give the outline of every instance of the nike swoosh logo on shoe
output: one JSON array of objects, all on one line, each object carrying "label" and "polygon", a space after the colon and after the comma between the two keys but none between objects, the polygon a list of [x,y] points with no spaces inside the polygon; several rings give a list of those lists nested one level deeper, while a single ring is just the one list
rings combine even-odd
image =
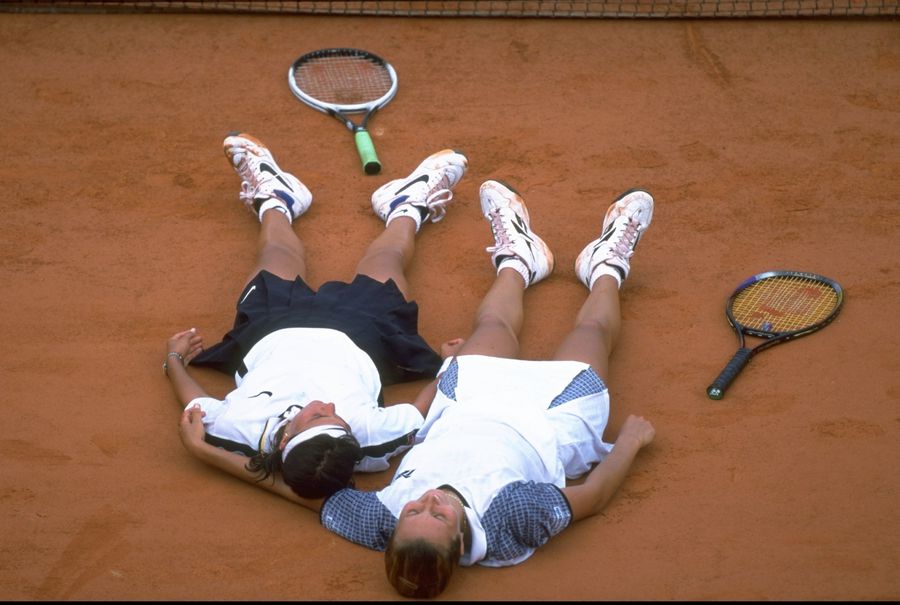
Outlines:
[{"label": "nike swoosh logo on shoe", "polygon": [[417,183],[422,182],[428,183],[429,177],[426,173],[415,179],[408,182],[402,187],[393,194],[396,195],[402,192],[406,189],[412,186]]},{"label": "nike swoosh logo on shoe", "polygon": [[277,179],[289,190],[293,192],[293,189],[287,181],[281,177],[281,175],[272,167],[265,163],[260,163],[259,167],[260,171],[269,173]]}]

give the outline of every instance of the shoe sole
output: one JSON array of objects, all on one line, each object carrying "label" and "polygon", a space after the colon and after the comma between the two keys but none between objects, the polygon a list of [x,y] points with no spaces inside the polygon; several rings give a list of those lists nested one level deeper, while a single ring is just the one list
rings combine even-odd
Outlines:
[{"label": "shoe sole", "polygon": [[540,247],[547,261],[547,270],[545,275],[535,281],[540,281],[552,274],[555,267],[555,260],[554,255],[544,240],[532,232],[533,239]]},{"label": "shoe sole", "polygon": [[[254,136],[244,133],[233,131],[235,132],[229,132],[226,137],[225,142],[232,138],[245,139],[266,152],[271,159],[273,157],[265,144]],[[224,150],[226,155],[231,162],[232,157],[229,153],[229,149],[233,148],[234,144],[230,146],[225,143]]]}]

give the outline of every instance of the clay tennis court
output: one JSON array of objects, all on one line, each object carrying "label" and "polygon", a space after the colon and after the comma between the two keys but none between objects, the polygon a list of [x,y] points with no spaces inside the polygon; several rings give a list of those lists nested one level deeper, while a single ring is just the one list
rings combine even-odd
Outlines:
[{"label": "clay tennis court", "polygon": [[[524,193],[535,229],[556,253],[556,272],[528,291],[522,346],[526,358],[548,357],[569,327],[586,291],[574,275],[574,257],[597,234],[607,205],[627,187],[646,187],[657,199],[653,223],[637,250],[623,293],[623,332],[612,362],[610,439],[630,412],[650,418],[658,433],[607,510],[566,530],[520,566],[459,569],[441,600],[892,600],[900,598],[900,393],[897,301],[900,297],[900,33],[896,17],[597,19],[183,14],[81,14],[0,12],[3,215],[0,244],[3,325],[0,514],[0,598],[8,600],[390,600],[398,598],[384,577],[383,557],[325,531],[315,514],[191,459],[178,440],[179,407],[161,368],[168,336],[194,325],[212,344],[232,325],[234,304],[253,261],[258,224],[238,202],[239,181],[222,154],[221,141],[230,130],[248,131],[266,142],[282,165],[311,187],[314,205],[294,226],[307,245],[311,284],[351,278],[357,258],[384,224],[371,212],[370,193],[443,146],[466,152],[470,166],[444,221],[423,228],[411,274],[422,334],[433,344],[467,334],[476,306],[492,279],[490,227],[479,214],[478,187],[487,178],[502,178]],[[821,332],[766,351],[753,359],[720,402],[708,399],[705,389],[738,347],[723,310],[731,289],[750,275],[770,269],[794,269],[827,275],[844,286],[846,301],[839,317]],[[401,79],[397,97],[369,124],[384,168],[378,177],[363,174],[350,134],[336,121],[296,101],[285,84],[288,67],[304,51],[354,45],[390,59]],[[196,372],[204,387],[222,397],[233,383],[227,376]],[[388,389],[389,402],[408,401],[422,383]],[[378,488],[391,474],[359,477],[360,486]]]}]

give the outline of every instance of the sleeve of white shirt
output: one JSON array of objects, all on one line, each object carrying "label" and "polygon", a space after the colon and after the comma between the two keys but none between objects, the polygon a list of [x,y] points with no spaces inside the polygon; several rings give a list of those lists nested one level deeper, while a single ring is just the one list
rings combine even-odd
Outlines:
[{"label": "sleeve of white shirt", "polygon": [[203,423],[205,427],[214,424],[218,417],[226,407],[227,402],[210,397],[197,397],[189,402],[184,409],[186,410],[197,404],[205,414],[203,417]]},{"label": "sleeve of white shirt", "polygon": [[388,469],[392,457],[402,453],[411,447],[416,433],[425,420],[413,404],[401,403],[371,410],[367,415],[363,433],[353,433],[363,448],[364,458],[356,465],[359,472],[376,472]]},{"label": "sleeve of white shirt", "polygon": [[456,356],[449,356],[443,360],[442,364],[435,376],[437,377],[444,373],[452,362],[456,359]]}]

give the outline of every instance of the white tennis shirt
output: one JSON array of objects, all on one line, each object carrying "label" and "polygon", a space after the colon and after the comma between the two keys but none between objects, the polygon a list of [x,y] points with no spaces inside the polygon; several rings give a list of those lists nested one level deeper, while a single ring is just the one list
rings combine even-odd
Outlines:
[{"label": "white tennis shirt", "polygon": [[381,385],[377,369],[369,356],[341,331],[322,328],[284,328],[267,335],[255,344],[243,360],[247,370],[243,377],[235,374],[236,388],[222,400],[209,397],[197,397],[187,407],[198,404],[206,414],[203,419],[208,441],[226,449],[247,455],[272,451],[274,433],[283,420],[291,418],[309,403],[316,400],[334,404],[336,413],[347,422],[366,455],[356,468],[363,473],[388,469],[390,457],[408,449],[412,442],[411,435],[421,427],[424,419],[414,405],[403,403],[379,408],[378,401]]},{"label": "white tennis shirt", "polygon": [[610,452],[613,445],[602,440],[609,415],[609,397],[605,384],[587,364],[573,361],[527,361],[466,354],[446,361],[436,394],[415,445],[402,459],[390,484],[375,493],[343,488],[325,501],[319,518],[326,528],[354,542],[376,550],[385,550],[404,505],[430,489],[449,483],[465,498],[472,543],[460,560],[461,565],[507,566],[525,561],[538,547],[570,525],[572,512],[561,491],[568,478],[580,477]]}]

